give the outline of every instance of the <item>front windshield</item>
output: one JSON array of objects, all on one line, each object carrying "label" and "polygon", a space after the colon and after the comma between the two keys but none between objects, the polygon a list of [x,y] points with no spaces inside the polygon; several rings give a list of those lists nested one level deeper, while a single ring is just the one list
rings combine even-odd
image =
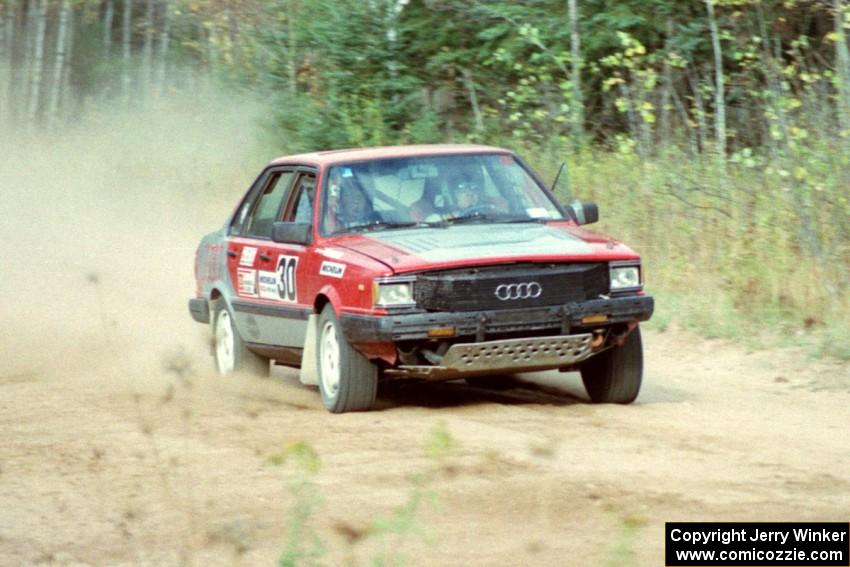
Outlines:
[{"label": "front windshield", "polygon": [[510,154],[485,154],[397,158],[338,165],[329,169],[323,194],[320,234],[327,235],[385,228],[399,228],[446,225],[464,222],[538,222],[564,218],[556,205],[532,177]]}]

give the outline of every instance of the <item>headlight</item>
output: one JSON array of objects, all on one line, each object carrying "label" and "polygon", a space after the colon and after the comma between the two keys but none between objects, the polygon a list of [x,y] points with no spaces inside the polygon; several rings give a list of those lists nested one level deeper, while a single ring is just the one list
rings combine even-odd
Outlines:
[{"label": "headlight", "polygon": [[640,267],[637,265],[622,266],[610,265],[610,291],[617,291],[639,289],[642,287],[640,275]]},{"label": "headlight", "polygon": [[375,306],[386,307],[393,307],[415,305],[415,301],[413,295],[413,282],[374,282],[373,298]]}]

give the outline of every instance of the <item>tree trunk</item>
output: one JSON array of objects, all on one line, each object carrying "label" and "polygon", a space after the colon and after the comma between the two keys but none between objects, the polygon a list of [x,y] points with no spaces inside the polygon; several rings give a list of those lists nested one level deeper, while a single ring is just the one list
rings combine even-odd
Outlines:
[{"label": "tree trunk", "polygon": [[207,57],[207,66],[209,70],[213,70],[217,69],[219,61],[218,58],[218,31],[214,22],[210,22],[209,28],[206,30],[202,24],[201,30],[205,37]]},{"label": "tree trunk", "polygon": [[[772,156],[776,158],[787,149],[789,137],[788,119],[781,100],[785,94],[781,65],[782,58],[781,49],[777,57],[772,54],[770,44],[770,33],[766,24],[762,5],[759,2],[756,6],[756,14],[758,19],[760,34],[762,38],[762,57],[767,85],[766,90],[770,104],[769,111],[764,113],[764,118],[768,128],[767,142]],[[781,144],[777,144],[778,139],[774,135],[772,125],[778,125],[781,136]]]},{"label": "tree trunk", "polygon": [[28,98],[31,86],[32,69],[34,48],[37,24],[37,0],[27,0],[24,28],[24,36],[22,40],[24,57],[23,62],[18,72],[17,91],[16,95],[19,103],[21,116],[25,119],[24,113],[28,108]]},{"label": "tree trunk", "polygon": [[479,133],[483,131],[484,127],[482,115],[478,102],[474,82],[471,74],[468,69],[462,69],[461,72],[463,79],[464,85],[467,91],[473,113],[475,126],[475,131]]},{"label": "tree trunk", "polygon": [[131,86],[131,75],[130,77],[131,65],[130,59],[131,53],[131,40],[132,0],[124,0],[122,23],[122,93],[125,103],[129,103]]},{"label": "tree trunk", "polygon": [[[10,11],[13,5],[12,2],[5,2],[0,5],[0,85],[3,85],[4,80],[9,81],[12,79],[7,75],[11,67],[11,42],[7,41],[8,27],[8,23],[11,19]],[[5,86],[0,86],[0,126],[2,126],[4,121],[3,117],[8,117],[9,112],[8,108],[7,89]]]},{"label": "tree trunk", "polygon": [[688,68],[687,73],[693,97],[698,128],[698,140],[700,152],[706,152],[707,129],[705,109],[701,91],[701,80],[698,73]]},{"label": "tree trunk", "polygon": [[289,9],[287,15],[287,30],[288,50],[287,48],[288,62],[289,86],[290,95],[294,98],[297,93],[297,40],[294,22],[295,15],[298,8],[296,0],[289,0]]},{"label": "tree trunk", "polygon": [[156,80],[158,92],[160,96],[164,96],[166,89],[166,79],[167,61],[170,39],[170,35],[172,16],[169,0],[162,0],[162,16],[163,20],[159,38],[157,62],[157,75]]},{"label": "tree trunk", "polygon": [[146,0],[146,4],[144,26],[144,40],[142,52],[142,69],[141,88],[146,95],[151,91],[152,76],[153,40],[154,34],[154,13],[155,5],[154,0]]},{"label": "tree trunk", "polygon": [[59,17],[59,21],[56,36],[56,48],[54,60],[52,88],[50,93],[47,114],[47,123],[50,130],[55,129],[60,99],[63,87],[63,79],[65,68],[68,26],[70,17],[70,0],[62,0]]},{"label": "tree trunk", "polygon": [[[662,73],[663,77],[663,86],[660,103],[660,142],[663,149],[670,145],[670,100],[673,89],[672,70],[670,63],[671,43],[674,31],[673,22],[672,18],[668,17],[666,23],[665,54]],[[686,127],[687,123],[682,126]]]},{"label": "tree trunk", "polygon": [[581,84],[581,75],[582,62],[579,22],[578,0],[568,0],[571,38],[571,74],[572,96],[572,132],[576,145],[582,145],[584,136],[584,102]]},{"label": "tree trunk", "polygon": [[40,0],[36,26],[36,30],[29,98],[28,111],[27,115],[30,127],[34,127],[37,119],[40,106],[41,90],[43,80],[44,58],[44,42],[46,33],[48,0]]},{"label": "tree trunk", "polygon": [[15,113],[15,92],[14,87],[17,82],[15,68],[13,64],[17,10],[17,0],[6,0],[7,10],[5,24],[5,36],[7,48],[7,57],[8,67],[3,74],[0,83],[0,94],[6,101],[3,107],[7,121],[10,125],[13,122]]},{"label": "tree trunk", "polygon": [[688,111],[677,92],[675,88],[673,88],[670,93],[676,110],[679,112],[683,128],[687,133],[692,157],[697,158],[699,157],[699,142],[695,129],[690,126],[690,117]]},{"label": "tree trunk", "polygon": [[62,99],[59,103],[63,113],[67,118],[72,101],[71,82],[72,67],[68,62],[74,61],[73,53],[75,24],[74,23],[74,9],[69,10],[69,17],[67,29],[67,38],[65,50],[66,63],[64,66],[64,73],[62,77]]},{"label": "tree trunk", "polygon": [[715,69],[715,129],[718,163],[721,171],[725,171],[726,155],[726,120],[725,91],[723,61],[718,28],[714,12],[713,4],[714,0],[705,0],[708,16],[713,48]]},{"label": "tree trunk", "polygon": [[836,38],[836,65],[838,77],[839,106],[838,111],[840,127],[845,136],[850,136],[850,53],[848,53],[847,38],[844,28],[844,0],[834,0],[834,22]]},{"label": "tree trunk", "polygon": [[114,17],[114,4],[113,0],[106,0],[103,24],[103,46],[104,52],[107,56],[111,54],[112,38],[112,29]]},{"label": "tree trunk", "polygon": [[228,36],[229,48],[230,64],[238,66],[241,60],[241,52],[240,37],[239,20],[229,3],[226,8],[226,16],[228,27]]}]

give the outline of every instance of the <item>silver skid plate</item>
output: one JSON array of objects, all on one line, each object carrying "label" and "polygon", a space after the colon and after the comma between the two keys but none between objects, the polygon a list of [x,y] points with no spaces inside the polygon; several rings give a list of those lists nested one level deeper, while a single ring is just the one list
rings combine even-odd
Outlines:
[{"label": "silver skid plate", "polygon": [[401,366],[398,370],[405,374],[434,379],[448,379],[465,375],[507,371],[529,371],[563,367],[585,360],[591,355],[592,334],[588,334],[512,339],[472,343],[455,344],[448,349],[439,366]]}]

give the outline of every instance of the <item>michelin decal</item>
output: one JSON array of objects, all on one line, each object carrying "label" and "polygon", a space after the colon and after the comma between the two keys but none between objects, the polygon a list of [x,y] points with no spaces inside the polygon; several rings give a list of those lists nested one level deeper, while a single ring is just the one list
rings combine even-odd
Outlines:
[{"label": "michelin decal", "polygon": [[345,272],[346,266],[345,264],[327,261],[323,261],[319,270],[320,275],[337,278],[342,278]]}]

